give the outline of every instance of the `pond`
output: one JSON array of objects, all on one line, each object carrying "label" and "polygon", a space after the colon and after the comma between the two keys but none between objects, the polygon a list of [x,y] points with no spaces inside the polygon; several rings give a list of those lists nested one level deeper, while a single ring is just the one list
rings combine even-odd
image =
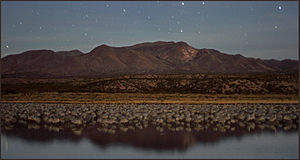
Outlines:
[{"label": "pond", "polygon": [[199,105],[185,104],[70,104],[48,103],[1,103],[1,158],[25,158],[29,159],[38,158],[78,158],[82,159],[99,158],[189,158],[240,158],[272,158],[298,158],[298,133],[299,109],[297,104],[203,104]]},{"label": "pond", "polygon": [[56,158],[78,158],[82,159],[101,158],[187,158],[245,158],[249,159],[254,158],[270,158],[275,159],[279,158],[294,159],[298,158],[298,132],[296,129],[287,131],[266,129],[256,129],[250,130],[237,126],[236,131],[227,131],[223,132],[215,131],[211,128],[204,129],[200,131],[171,131],[166,129],[162,132],[158,131],[152,126],[142,129],[134,129],[126,131],[117,130],[112,133],[106,132],[98,126],[92,126],[81,130],[61,129],[59,131],[42,126],[34,128],[19,124],[12,129],[2,131],[1,138],[1,158],[9,159]]}]

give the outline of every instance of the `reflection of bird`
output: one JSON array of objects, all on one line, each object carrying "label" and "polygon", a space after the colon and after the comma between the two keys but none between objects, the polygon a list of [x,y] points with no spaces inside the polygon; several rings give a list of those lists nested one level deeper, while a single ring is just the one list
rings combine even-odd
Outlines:
[{"label": "reflection of bird", "polygon": [[184,148],[187,148],[195,144],[196,144],[197,140],[193,134],[187,134],[189,133],[183,135],[183,141],[182,141]]},{"label": "reflection of bird", "polygon": [[8,141],[6,141],[5,144],[5,152],[7,155],[8,149]]}]

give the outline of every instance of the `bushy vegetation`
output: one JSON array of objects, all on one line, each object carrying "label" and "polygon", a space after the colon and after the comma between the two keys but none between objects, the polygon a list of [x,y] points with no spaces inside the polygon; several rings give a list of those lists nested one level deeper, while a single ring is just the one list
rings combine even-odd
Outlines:
[{"label": "bushy vegetation", "polygon": [[14,84],[11,80],[2,79],[2,95],[22,93],[25,94],[51,92],[56,92],[60,93],[69,92],[86,92],[109,93],[168,93],[180,93],[185,94],[189,93],[210,94],[298,94],[298,74],[285,74],[263,75],[224,75],[191,74],[187,75],[128,75],[119,77],[107,78],[79,78],[53,79],[45,79],[41,80],[37,79],[24,79],[20,80],[20,78]]}]

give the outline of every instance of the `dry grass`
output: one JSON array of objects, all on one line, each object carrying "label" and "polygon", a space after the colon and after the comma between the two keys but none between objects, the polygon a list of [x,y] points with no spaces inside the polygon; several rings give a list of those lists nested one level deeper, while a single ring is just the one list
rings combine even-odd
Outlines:
[{"label": "dry grass", "polygon": [[204,94],[154,94],[130,93],[81,93],[83,92],[77,93],[71,92],[67,93],[47,92],[43,93],[39,93],[35,93],[25,94],[20,93],[16,94],[10,94],[2,95],[1,102],[44,102],[67,103],[166,103],[193,104],[216,103],[222,103],[226,104],[231,103],[298,103],[298,95],[282,95],[278,94],[256,95],[250,95],[233,94],[229,95],[223,94],[216,95]]}]

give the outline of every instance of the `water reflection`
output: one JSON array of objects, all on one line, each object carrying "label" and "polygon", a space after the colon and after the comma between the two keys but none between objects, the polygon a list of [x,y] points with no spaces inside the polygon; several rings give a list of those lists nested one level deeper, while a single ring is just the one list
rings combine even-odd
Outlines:
[{"label": "water reflection", "polygon": [[[130,145],[142,149],[152,149],[157,151],[172,150],[184,151],[197,144],[206,144],[215,145],[227,138],[234,137],[238,140],[247,135],[257,133],[268,132],[275,135],[277,131],[270,129],[259,129],[258,127],[249,131],[248,129],[237,126],[235,126],[236,130],[227,130],[224,132],[214,131],[214,127],[212,126],[206,129],[199,131],[171,131],[166,128],[165,127],[163,132],[158,131],[152,126],[142,129],[128,130],[126,131],[119,129],[114,130],[114,132],[110,132],[99,126],[86,127],[85,129],[80,128],[74,129],[43,125],[35,126],[29,125],[19,124],[13,128],[5,129],[2,132],[5,136],[15,138],[13,137],[20,138],[25,141],[31,143],[41,143],[45,144],[53,142],[55,140],[66,141],[70,141],[74,143],[77,143],[84,138],[89,139],[90,142],[102,149],[113,144],[121,144]],[[295,130],[285,131],[286,134],[295,133]]]}]

